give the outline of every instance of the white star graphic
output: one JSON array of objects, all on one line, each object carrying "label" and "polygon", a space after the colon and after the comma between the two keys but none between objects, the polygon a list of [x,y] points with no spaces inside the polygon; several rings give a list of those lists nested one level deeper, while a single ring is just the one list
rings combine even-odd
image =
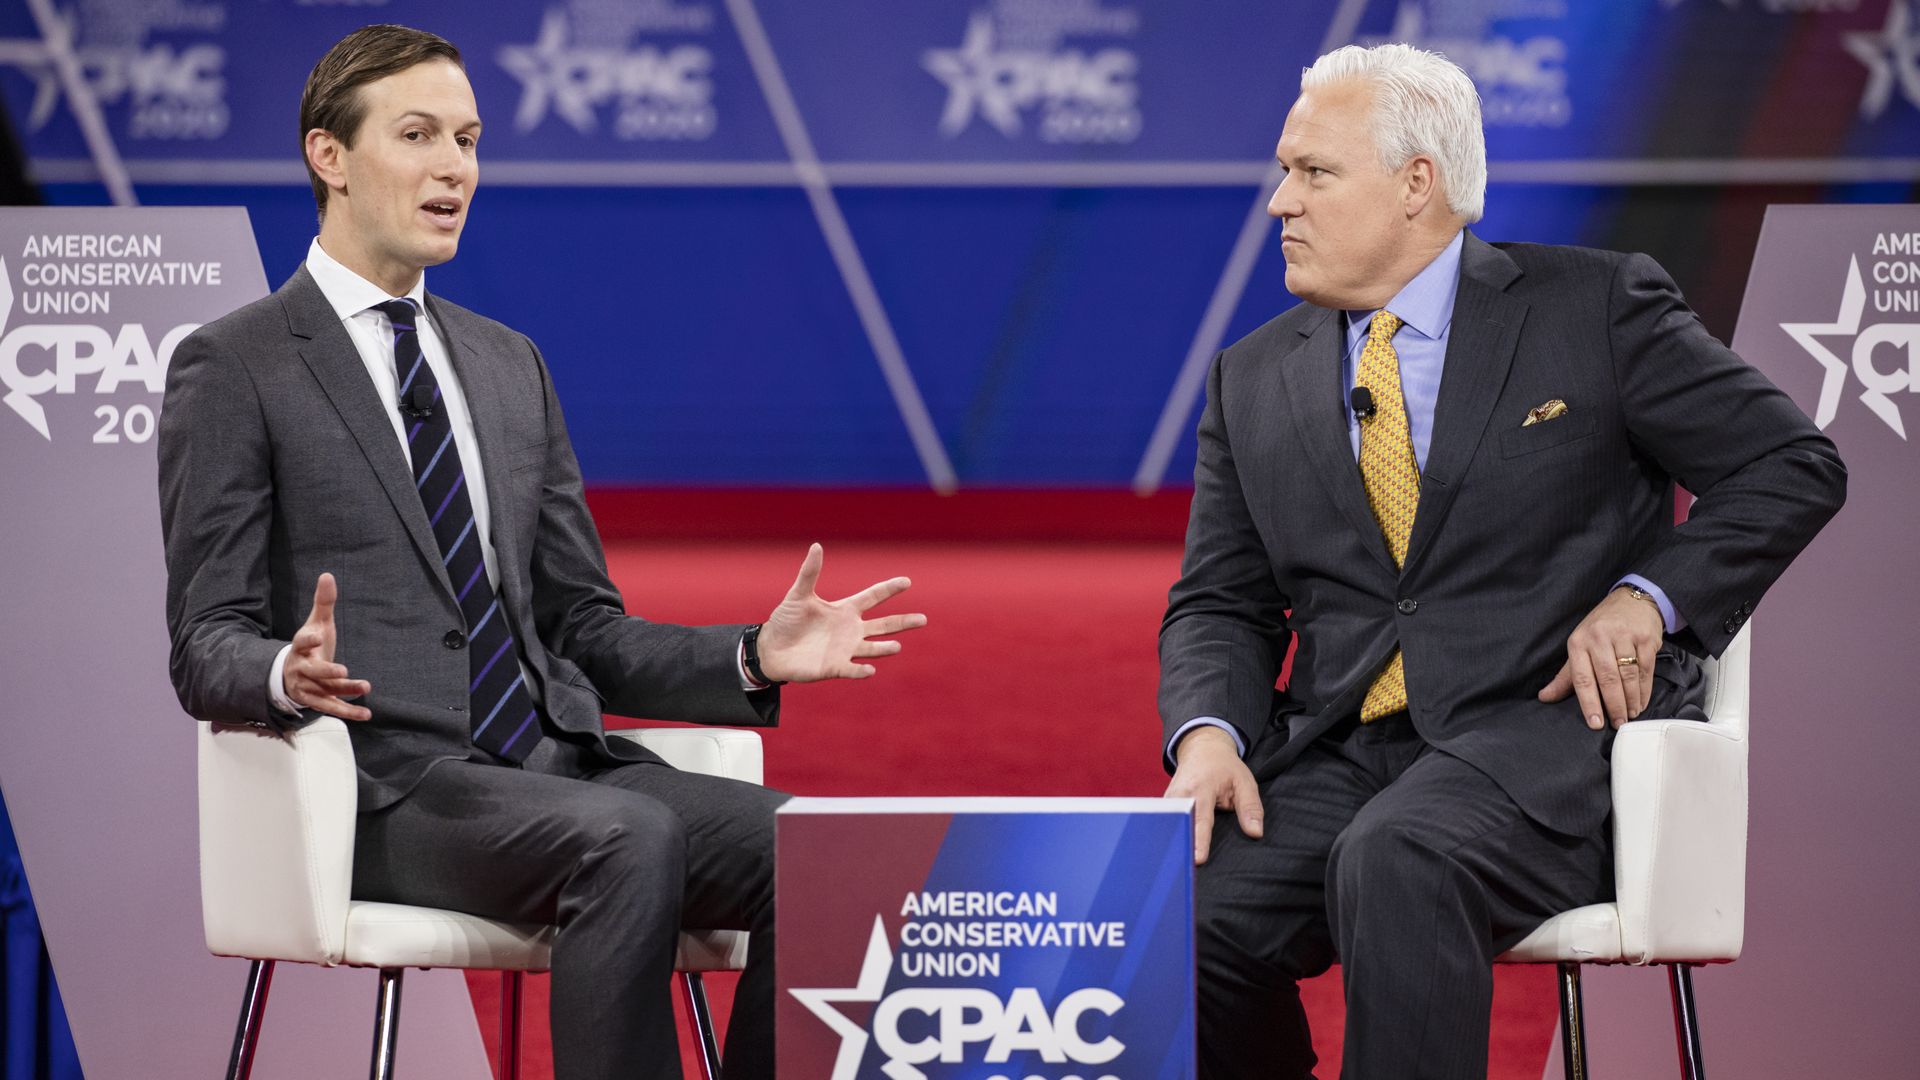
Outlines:
[{"label": "white star graphic", "polygon": [[498,52],[499,63],[521,82],[524,91],[515,116],[515,128],[524,133],[538,128],[549,107],[580,133],[592,133],[598,125],[592,108],[597,89],[591,85],[595,72],[585,70],[568,45],[567,19],[564,11],[556,8],[546,11],[535,44],[504,46]]},{"label": "white star graphic", "polygon": [[928,49],[923,55],[922,63],[926,70],[946,84],[949,95],[940,123],[940,131],[949,138],[967,128],[976,108],[1001,133],[1011,138],[1020,134],[1022,125],[1009,83],[1014,74],[995,51],[992,21],[990,13],[978,12],[972,16],[962,45],[957,49]]},{"label": "white star graphic", "polygon": [[788,992],[842,1039],[830,1080],[853,1080],[857,1073],[869,1039],[865,1028],[834,1007],[834,1003],[869,1003],[879,1001],[892,968],[893,956],[881,917],[876,915],[860,973],[854,988],[808,989],[793,988]]},{"label": "white star graphic", "polygon": [[[1823,429],[1833,420],[1849,369],[1848,363],[1819,341],[1818,336],[1858,336],[1866,298],[1866,293],[1856,257],[1850,260],[1849,273],[1835,320],[1831,323],[1780,323],[1781,329],[1787,333],[1823,366],[1825,374],[1815,418],[1817,427]],[[1898,407],[1881,392],[1869,388],[1862,391],[1861,400],[1904,440],[1906,436]]]},{"label": "white star graphic", "polygon": [[1844,34],[1842,44],[1857,59],[1868,68],[1869,76],[1860,104],[1860,114],[1869,119],[1879,116],[1888,106],[1896,78],[1908,103],[1920,109],[1920,28],[1916,28],[1910,0],[1893,0],[1889,5],[1887,22],[1880,31],[1851,32]]},{"label": "white star graphic", "polygon": [[[59,77],[50,53],[43,41],[29,38],[0,39],[0,65],[16,67],[34,82],[35,90],[27,121],[28,131],[39,131],[51,117],[61,96]],[[57,13],[55,19],[62,20],[70,39],[73,28]]]}]

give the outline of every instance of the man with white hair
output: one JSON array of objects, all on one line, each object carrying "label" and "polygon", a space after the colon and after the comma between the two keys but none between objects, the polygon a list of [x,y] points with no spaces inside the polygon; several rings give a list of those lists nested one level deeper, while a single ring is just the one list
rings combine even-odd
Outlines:
[{"label": "man with white hair", "polygon": [[[1219,1078],[1310,1076],[1315,1059],[1295,983],[1342,962],[1347,1003],[1344,1077],[1483,1077],[1486,1069],[1493,958],[1555,913],[1612,895],[1608,758],[1615,729],[1639,715],[1702,719],[1700,657],[1724,650],[1770,585],[1842,503],[1846,473],[1833,446],[1786,396],[1706,332],[1651,258],[1583,249],[1483,242],[1465,228],[1481,217],[1486,171],[1478,98],[1466,74],[1438,55],[1391,45],[1336,50],[1307,69],[1275,154],[1286,173],[1268,209],[1282,221],[1287,288],[1304,302],[1222,351],[1210,371],[1185,559],[1161,631],[1163,751],[1174,776],[1167,794],[1195,797],[1201,1076]],[[1698,495],[1686,524],[1674,525],[1674,483]],[[1288,685],[1275,690],[1291,638],[1296,643]]]}]

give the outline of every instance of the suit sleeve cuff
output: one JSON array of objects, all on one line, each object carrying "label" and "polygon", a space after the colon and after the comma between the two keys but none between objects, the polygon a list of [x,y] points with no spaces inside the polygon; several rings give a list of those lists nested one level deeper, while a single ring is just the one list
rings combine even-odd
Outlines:
[{"label": "suit sleeve cuff", "polygon": [[1686,622],[1661,588],[1649,580],[1637,574],[1626,574],[1615,584],[1615,589],[1628,584],[1652,595],[1661,613],[1666,634],[1671,635],[1685,628]]},{"label": "suit sleeve cuff", "polygon": [[1180,741],[1195,728],[1202,726],[1210,726],[1219,728],[1227,732],[1234,741],[1238,755],[1244,759],[1247,751],[1246,742],[1238,730],[1232,725],[1216,717],[1202,716],[1189,721],[1176,730],[1165,746],[1165,753],[1168,765],[1172,767],[1176,764],[1175,751]]}]

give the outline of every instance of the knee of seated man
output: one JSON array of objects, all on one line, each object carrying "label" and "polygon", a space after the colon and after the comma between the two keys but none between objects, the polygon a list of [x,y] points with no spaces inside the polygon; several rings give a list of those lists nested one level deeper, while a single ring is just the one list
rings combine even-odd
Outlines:
[{"label": "knee of seated man", "polygon": [[614,797],[596,801],[589,827],[593,841],[582,861],[602,863],[606,871],[659,880],[675,889],[681,888],[688,842],[686,827],[674,810],[657,800],[625,792],[607,792]]},{"label": "knee of seated man", "polygon": [[1441,852],[1419,822],[1362,813],[1336,837],[1329,856],[1326,883],[1331,901],[1344,888],[1350,895],[1385,894],[1392,884],[1428,879],[1442,860]]}]

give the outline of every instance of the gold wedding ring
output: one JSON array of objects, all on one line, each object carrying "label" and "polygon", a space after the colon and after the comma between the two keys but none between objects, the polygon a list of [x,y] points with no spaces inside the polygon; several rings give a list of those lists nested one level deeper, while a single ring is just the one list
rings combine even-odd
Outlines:
[{"label": "gold wedding ring", "polygon": [[1617,663],[1622,666],[1637,666],[1639,662],[1637,656],[1617,657]]}]

